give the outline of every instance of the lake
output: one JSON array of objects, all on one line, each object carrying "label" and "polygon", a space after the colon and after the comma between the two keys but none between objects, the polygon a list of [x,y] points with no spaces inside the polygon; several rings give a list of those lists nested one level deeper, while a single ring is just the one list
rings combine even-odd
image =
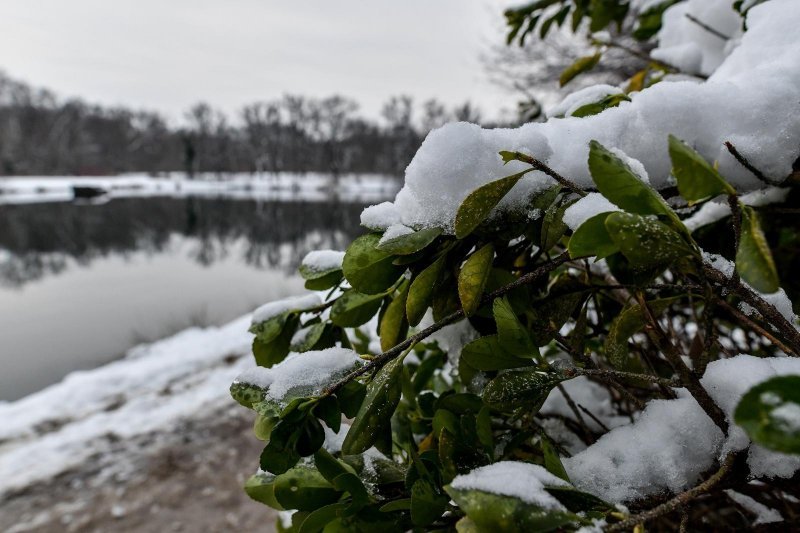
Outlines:
[{"label": "lake", "polygon": [[72,370],[90,368],[117,358],[133,345],[158,339],[187,327],[223,324],[269,300],[300,292],[303,284],[295,269],[305,254],[314,249],[343,249],[360,232],[359,215],[364,206],[375,202],[375,198],[338,200],[324,199],[255,199],[239,193],[236,197],[118,197],[102,203],[55,202],[0,205],[0,400],[13,400],[56,382]]}]

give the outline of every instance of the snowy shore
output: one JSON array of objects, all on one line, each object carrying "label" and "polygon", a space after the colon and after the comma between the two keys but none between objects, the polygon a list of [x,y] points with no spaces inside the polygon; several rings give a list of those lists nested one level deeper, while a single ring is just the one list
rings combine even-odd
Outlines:
[{"label": "snowy shore", "polygon": [[254,365],[249,353],[252,336],[248,331],[249,314],[220,327],[192,328],[151,344],[135,347],[122,359],[92,370],[71,373],[59,383],[14,402],[0,403],[0,498],[89,463],[100,469],[100,476],[111,476],[127,466],[117,460],[104,465],[103,458],[118,441],[132,442],[138,437],[155,432],[170,432],[186,419],[197,419],[235,404],[228,394],[228,387],[238,373]]},{"label": "snowy shore", "polygon": [[302,199],[308,201],[329,201],[332,193],[342,199],[376,200],[396,192],[400,185],[398,181],[390,176],[375,174],[344,174],[335,182],[330,174],[318,173],[260,173],[254,174],[238,173],[221,176],[201,174],[190,180],[184,173],[175,172],[163,177],[153,177],[143,174],[126,174],[118,176],[81,177],[71,176],[46,176],[0,177],[0,204],[12,204],[71,201],[75,199],[74,187],[89,187],[106,193],[92,201],[114,198],[163,196],[210,196],[232,198],[258,198],[268,200]]}]

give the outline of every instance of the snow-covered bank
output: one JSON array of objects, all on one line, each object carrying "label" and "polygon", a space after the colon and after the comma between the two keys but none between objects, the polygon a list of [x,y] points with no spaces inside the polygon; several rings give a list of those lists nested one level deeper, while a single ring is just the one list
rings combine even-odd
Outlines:
[{"label": "snow-covered bank", "polygon": [[199,416],[234,403],[228,393],[229,385],[237,375],[254,364],[249,354],[252,336],[248,331],[249,315],[235,320],[224,326],[201,329],[192,328],[160,341],[132,349],[125,358],[93,370],[72,373],[61,382],[15,402],[0,404],[0,495],[46,480],[101,456],[115,440],[126,440],[155,431],[171,431],[181,419]]},{"label": "snow-covered bank", "polygon": [[146,197],[151,196],[220,196],[228,198],[258,198],[270,200],[300,199],[310,201],[326,201],[334,194],[342,199],[377,200],[397,192],[400,183],[390,176],[375,174],[345,174],[334,180],[330,174],[316,173],[297,174],[299,173],[230,174],[220,177],[213,175],[199,175],[194,179],[188,179],[184,173],[172,173],[165,177],[151,177],[144,174],[128,174],[117,176],[84,177],[68,176],[33,176],[0,178],[0,204],[8,204],[68,201],[75,199],[74,187],[91,187],[105,192],[104,198]]}]

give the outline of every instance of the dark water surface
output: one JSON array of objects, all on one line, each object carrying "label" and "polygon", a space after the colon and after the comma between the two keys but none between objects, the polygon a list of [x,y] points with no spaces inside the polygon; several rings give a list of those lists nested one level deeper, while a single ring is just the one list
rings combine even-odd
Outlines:
[{"label": "dark water surface", "polygon": [[55,382],[72,370],[92,367],[114,359],[136,344],[161,338],[188,326],[220,324],[247,312],[263,302],[302,291],[302,281],[295,276],[296,266],[308,250],[325,248],[342,249],[360,232],[359,215],[366,202],[341,202],[267,201],[200,198],[155,198],[116,199],[100,205],[68,203],[0,205],[0,400],[12,400]]}]

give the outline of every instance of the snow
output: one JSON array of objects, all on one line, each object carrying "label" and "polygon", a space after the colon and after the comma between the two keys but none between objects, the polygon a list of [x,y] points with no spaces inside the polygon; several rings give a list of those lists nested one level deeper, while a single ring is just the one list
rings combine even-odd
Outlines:
[{"label": "snow", "polygon": [[391,240],[402,236],[407,235],[414,233],[414,230],[402,224],[394,224],[385,229],[384,233],[379,242],[379,244],[383,244]]},{"label": "snow", "polygon": [[610,202],[601,193],[590,193],[580,199],[565,210],[562,220],[568,227],[574,231],[587,220],[592,217],[601,213],[606,212],[620,211],[620,208]]},{"label": "snow", "polygon": [[561,102],[550,109],[547,114],[548,117],[562,117],[569,116],[583,106],[592,103],[598,102],[610,95],[623,94],[623,91],[617,87],[605,84],[599,84],[580,89],[567,95]]},{"label": "snow", "polygon": [[[699,151],[707,160],[718,161],[720,173],[742,192],[764,187],[724,149],[723,141],[729,141],[767,176],[782,177],[790,173],[800,139],[800,114],[796,113],[800,92],[800,44],[795,28],[800,24],[800,13],[795,0],[773,0],[753,7],[747,15],[748,31],[742,35],[740,43],[724,58],[725,43],[684,18],[671,17],[664,26],[661,45],[667,50],[674,35],[689,35],[702,51],[701,69],[711,69],[719,65],[705,82],[663,81],[630,96],[632,100],[591,117],[557,119],[527,124],[517,129],[484,129],[469,123],[451,123],[431,132],[406,170],[405,183],[393,202],[366,210],[361,219],[367,227],[383,229],[398,222],[414,228],[438,227],[452,234],[455,214],[463,199],[477,187],[525,169],[527,165],[514,161],[504,166],[498,152],[502,150],[516,150],[533,155],[581,187],[592,187],[587,162],[589,140],[595,139],[608,148],[618,148],[644,165],[653,186],[660,189],[672,184],[667,146],[668,134],[674,134]],[[539,172],[531,172],[518,182],[496,209],[517,210],[530,195],[553,184],[552,179]],[[730,6],[730,2],[693,0],[685,4],[701,19],[726,9],[730,14],[723,14],[717,29],[732,35],[734,30],[727,21],[742,22]]]},{"label": "snow", "polygon": [[313,272],[324,272],[341,269],[345,252],[332,250],[316,250],[308,253],[303,259],[301,263],[302,266]]},{"label": "snow", "polygon": [[777,407],[770,412],[770,417],[778,422],[787,432],[796,433],[800,432],[800,405],[787,402]]},{"label": "snow", "polygon": [[384,230],[393,225],[401,224],[401,217],[399,212],[394,204],[390,202],[384,202],[379,204],[367,207],[361,214],[361,225],[373,230]]},{"label": "snow", "polygon": [[237,377],[235,382],[251,384],[266,389],[267,397],[277,401],[283,401],[290,392],[293,397],[308,396],[314,396],[321,393],[322,388],[351,370],[362,362],[357,353],[349,349],[334,347],[323,350],[300,353],[291,353],[281,362],[270,368],[256,367],[248,370]]},{"label": "snow", "polygon": [[658,35],[659,46],[650,54],[654,58],[666,62],[686,73],[709,75],[722,63],[727,54],[727,40],[715,35],[688,18],[687,14],[693,17],[732,39],[738,38],[741,34],[741,16],[732,8],[733,0],[689,0],[674,5],[664,12],[662,28]]},{"label": "snow", "polygon": [[392,177],[376,174],[348,174],[340,176],[338,182],[332,186],[330,174],[320,173],[231,173],[222,175],[212,174],[197,174],[194,179],[188,179],[184,173],[174,172],[158,177],[135,173],[101,177],[51,176],[4,177],[0,182],[0,204],[13,204],[70,201],[75,200],[73,186],[88,186],[105,190],[107,194],[90,202],[100,202],[115,198],[167,196],[174,197],[223,197],[229,199],[294,200],[329,202],[332,187],[342,201],[366,200],[377,201],[397,191],[397,180]]},{"label": "snow", "polygon": [[560,502],[546,491],[546,487],[569,487],[570,484],[550,473],[542,466],[514,461],[501,461],[490,465],[477,468],[464,475],[456,476],[450,486],[457,490],[477,490],[494,494],[513,497],[547,510],[566,510]]},{"label": "snow", "polygon": [[[716,222],[730,215],[730,208],[726,198],[714,201],[710,201],[703,204],[700,209],[685,220],[684,223],[689,230],[693,231],[700,227]],[[785,201],[789,191],[789,188],[772,187],[761,190],[757,190],[740,196],[740,201],[746,205],[753,206],[761,206]]]},{"label": "snow", "polygon": [[286,312],[300,311],[304,311],[321,305],[321,298],[316,294],[312,293],[306,295],[296,296],[274,301],[265,304],[257,308],[252,315],[252,325],[259,324]]},{"label": "snow", "polygon": [[684,490],[697,482],[701,475],[729,452],[743,450],[749,446],[748,463],[753,477],[791,477],[800,467],[800,457],[773,452],[751,442],[743,430],[733,422],[733,412],[742,396],[753,386],[774,376],[800,373],[800,359],[784,357],[760,358],[740,354],[734,358],[715,361],[709,364],[701,383],[728,418],[730,429],[727,439],[685,389],[677,389],[678,398],[673,400],[652,400],[633,423],[612,429],[589,447],[570,458],[563,458],[563,464],[575,486],[614,502],[627,502],[666,491],[674,493]]},{"label": "snow", "polygon": [[[619,416],[615,407],[608,389],[590,380],[584,376],[580,376],[561,383],[562,387],[576,404],[584,407],[607,427],[611,428],[619,426],[628,422],[628,418]],[[575,414],[569,406],[563,393],[556,387],[550,393],[539,411],[543,414],[555,414],[575,420]],[[590,417],[582,412],[584,421],[592,431],[601,432],[602,428]]]},{"label": "snow", "polygon": [[222,327],[192,328],[155,343],[134,348],[124,358],[93,370],[74,372],[58,383],[17,401],[0,404],[0,495],[51,478],[108,452],[114,444],[109,435],[125,440],[174,427],[180,420],[226,406],[238,407],[226,391],[234,377],[253,365],[250,353],[252,334],[247,332],[249,316],[244,316]]},{"label": "snow", "polygon": [[752,525],[766,524],[784,521],[782,516],[777,510],[772,509],[748,496],[729,489],[725,492],[733,501],[748,511],[754,514],[756,517]]}]

